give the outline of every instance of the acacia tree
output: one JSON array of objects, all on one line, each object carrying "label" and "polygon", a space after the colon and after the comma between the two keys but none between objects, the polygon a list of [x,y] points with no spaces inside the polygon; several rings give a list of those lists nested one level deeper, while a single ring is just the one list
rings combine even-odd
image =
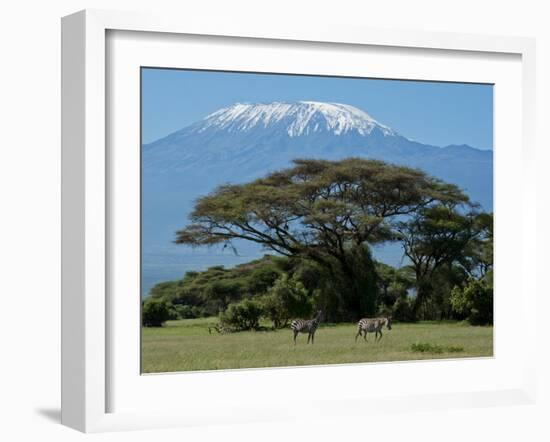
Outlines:
[{"label": "acacia tree", "polygon": [[433,288],[434,275],[445,265],[450,265],[455,261],[463,260],[466,251],[479,235],[480,231],[476,226],[476,219],[478,215],[472,212],[462,214],[458,209],[460,203],[449,201],[422,208],[406,221],[399,222],[397,227],[405,255],[409,258],[415,275],[416,283],[416,296],[413,308],[413,314],[416,319],[421,306],[426,303]]},{"label": "acacia tree", "polygon": [[471,278],[475,278],[492,279],[493,259],[493,218],[493,213],[480,213],[474,217],[474,225],[477,235],[469,244],[463,256],[459,261],[461,265]]},{"label": "acacia tree", "polygon": [[380,295],[380,300],[384,307],[388,308],[393,306],[397,300],[401,297],[407,296],[408,289],[413,288],[415,283],[414,278],[407,266],[399,269],[377,261],[376,266],[376,272],[378,284],[381,292]]},{"label": "acacia tree", "polygon": [[374,265],[368,248],[370,244],[396,239],[395,224],[398,218],[405,217],[433,204],[462,202],[469,200],[456,186],[445,183],[418,170],[377,161],[357,158],[348,158],[338,161],[303,159],[294,161],[294,166],[245,184],[220,186],[210,194],[198,199],[190,216],[191,223],[176,233],[176,243],[198,246],[222,244],[233,247],[232,241],[238,239],[255,242],[284,256],[298,257],[316,262],[326,269],[338,284],[345,310],[355,317],[375,313],[376,283],[373,279]]}]

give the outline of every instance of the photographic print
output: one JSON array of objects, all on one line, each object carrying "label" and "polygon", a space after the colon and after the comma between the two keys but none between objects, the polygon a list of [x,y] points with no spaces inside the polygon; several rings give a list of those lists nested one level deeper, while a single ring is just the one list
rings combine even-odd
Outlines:
[{"label": "photographic print", "polygon": [[142,67],[141,72],[141,369],[146,373],[337,364],[493,356],[493,85],[482,84]]}]

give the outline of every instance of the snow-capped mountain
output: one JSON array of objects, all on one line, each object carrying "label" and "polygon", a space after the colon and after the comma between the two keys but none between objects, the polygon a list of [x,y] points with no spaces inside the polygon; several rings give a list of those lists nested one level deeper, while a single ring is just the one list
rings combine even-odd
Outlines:
[{"label": "snow-capped mountain", "polygon": [[[393,129],[377,121],[366,112],[346,104],[301,101],[292,103],[280,102],[255,104],[239,103],[217,110],[201,120],[150,144],[142,145],[142,236],[144,291],[154,282],[182,276],[182,269],[196,268],[197,254],[191,261],[185,247],[171,245],[175,231],[185,225],[195,199],[211,191],[219,184],[244,182],[263,176],[270,171],[288,167],[294,158],[312,158],[339,159],[352,156],[378,159],[421,169],[446,181],[459,185],[473,200],[478,202],[487,210],[492,210],[493,195],[492,190],[492,151],[479,150],[465,145],[455,145],[444,147],[431,146],[410,140]],[[219,250],[200,252],[203,267],[220,263]],[[239,261],[244,262],[262,254],[257,248],[244,244],[239,251],[244,253]],[[386,260],[395,265],[400,258],[398,249]],[[227,265],[239,262],[227,252]],[[169,256],[172,263],[158,264]],[[159,273],[162,266],[163,276]]]},{"label": "snow-capped mountain", "polygon": [[338,135],[354,132],[360,135],[369,135],[376,129],[385,135],[395,135],[392,129],[379,123],[365,112],[352,106],[338,103],[325,103],[309,101],[303,101],[295,103],[277,102],[263,104],[238,103],[219,110],[209,115],[193,129],[196,133],[212,130],[219,130],[231,132],[250,132],[256,130],[284,131],[291,138],[323,132]]}]

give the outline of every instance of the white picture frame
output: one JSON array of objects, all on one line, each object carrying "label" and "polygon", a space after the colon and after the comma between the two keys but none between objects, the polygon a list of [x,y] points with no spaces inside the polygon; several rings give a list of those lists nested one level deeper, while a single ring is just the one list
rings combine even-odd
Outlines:
[{"label": "white picture frame", "polygon": [[[514,153],[522,162],[522,187],[519,191],[522,203],[519,249],[522,261],[521,279],[517,280],[524,306],[537,304],[534,267],[528,265],[529,256],[536,256],[534,174],[528,173],[534,165],[535,40],[524,38],[366,29],[310,24],[302,26],[234,21],[230,23],[201,20],[196,17],[178,18],[119,12],[87,10],[62,18],[62,364],[62,424],[87,432],[270,420],[297,417],[275,402],[272,406],[256,407],[245,402],[233,404],[229,412],[207,415],[199,405],[194,411],[174,406],[113,410],[109,403],[109,395],[113,388],[111,372],[114,359],[108,331],[114,317],[110,309],[108,260],[109,246],[113,233],[108,223],[113,201],[110,193],[107,121],[109,117],[108,99],[109,87],[106,74],[109,53],[106,40],[108,32],[137,32],[176,36],[216,36],[220,38],[235,38],[317,44],[335,44],[352,47],[400,48],[404,50],[425,49],[437,53],[470,53],[481,59],[486,54],[503,54],[517,57],[521,66],[521,122],[518,131],[521,147]],[[517,383],[484,389],[477,385],[470,389],[466,386],[459,392],[431,391],[425,394],[391,392],[387,394],[377,393],[376,410],[391,411],[416,408],[447,408],[496,405],[503,403],[532,403],[536,394],[535,363],[535,322],[530,320],[523,332],[523,349],[517,354]],[[354,407],[364,393],[360,391],[353,396],[335,394],[324,400],[315,399],[306,415],[318,417],[372,412],[371,406]],[[280,382],[277,373],[298,379],[307,384],[306,369],[256,370],[254,385]],[[225,383],[245,382],[251,371],[201,373],[202,378],[210,375],[219,389]],[[449,370],[466,370],[470,373],[494,369],[456,360],[457,365]],[[176,376],[163,376],[163,389],[178,381]],[[323,367],[332,376],[344,367]],[[357,372],[362,365],[346,369]],[[497,327],[507,328],[506,323],[498,323]]]}]

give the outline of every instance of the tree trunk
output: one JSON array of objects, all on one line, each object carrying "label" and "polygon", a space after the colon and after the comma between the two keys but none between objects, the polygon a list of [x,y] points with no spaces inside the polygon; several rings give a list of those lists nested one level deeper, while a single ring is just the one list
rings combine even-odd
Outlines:
[{"label": "tree trunk", "polygon": [[356,320],[366,316],[372,316],[376,314],[376,301],[378,296],[377,279],[373,260],[369,250],[366,246],[357,246],[350,249],[346,249],[343,255],[339,256],[323,257],[316,255],[310,255],[309,258],[320,264],[327,270],[336,293],[331,298],[332,311],[326,312],[327,317],[348,320]]},{"label": "tree trunk", "polygon": [[350,296],[346,298],[348,302],[347,310],[350,315],[351,319],[359,319],[366,316],[374,316],[376,312],[377,287],[376,282],[376,273],[374,269],[374,263],[368,249],[363,246],[359,246],[349,251],[342,263],[343,270],[346,277],[345,285],[349,286]]},{"label": "tree trunk", "polygon": [[422,306],[424,306],[424,313],[426,313],[425,304],[430,292],[431,287],[429,282],[417,277],[417,281],[419,281],[417,284],[417,293],[415,301],[413,305],[413,314],[414,320],[419,320],[419,312]]}]

